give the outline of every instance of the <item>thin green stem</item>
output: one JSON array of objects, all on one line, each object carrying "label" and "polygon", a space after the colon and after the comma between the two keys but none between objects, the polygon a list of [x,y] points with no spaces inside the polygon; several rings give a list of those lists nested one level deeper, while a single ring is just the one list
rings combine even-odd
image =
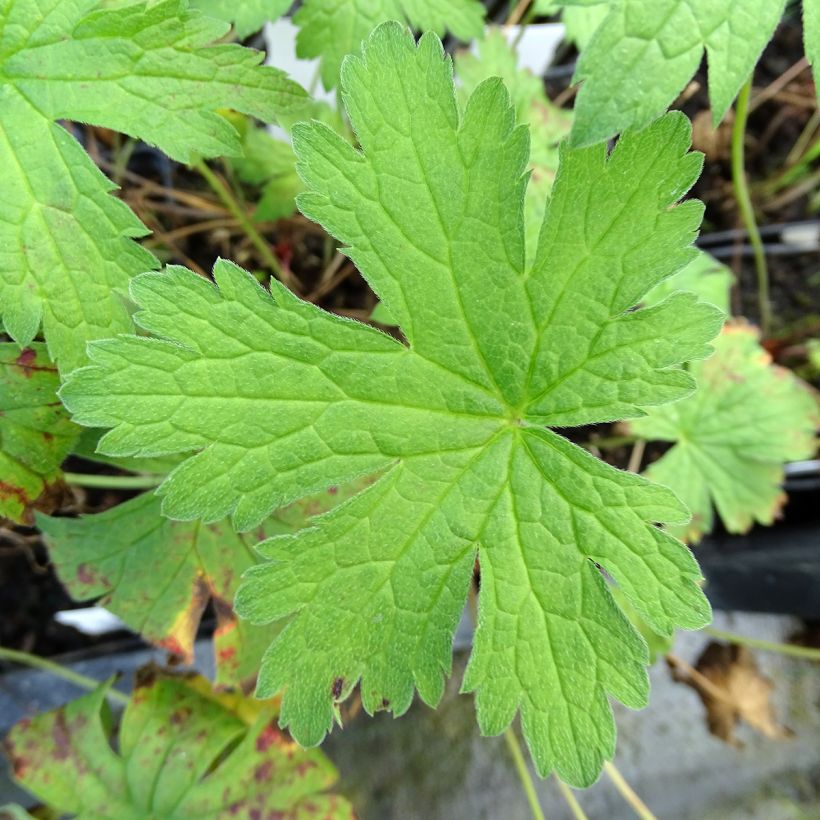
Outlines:
[{"label": "thin green stem", "polygon": [[519,742],[513,729],[510,725],[504,732],[505,739],[531,810],[532,815],[535,820],[545,820],[531,776]]},{"label": "thin green stem", "polygon": [[618,769],[610,761],[606,761],[603,768],[621,795],[641,820],[658,820],[655,816],[623,777]]},{"label": "thin green stem", "polygon": [[559,789],[569,808],[575,820],[589,820],[580,804],[571,790],[561,779],[556,776],[555,778]]},{"label": "thin green stem", "polygon": [[223,204],[237,221],[272,273],[292,290],[296,291],[297,282],[291,273],[283,268],[271,250],[268,244],[255,227],[244,209],[237,200],[233,193],[202,159],[198,159],[192,163],[192,167],[202,176]]},{"label": "thin green stem", "polygon": [[731,152],[732,180],[738,207],[752,247],[757,275],[759,311],[762,334],[766,338],[770,332],[772,318],[769,294],[769,276],[763,243],[757,226],[745,171],[745,147],[744,142],[749,110],[749,98],[752,85],[751,75],[741,89],[737,99],[732,136]]},{"label": "thin green stem", "polygon": [[766,651],[770,651],[793,657],[820,661],[820,649],[776,642],[744,636],[711,627],[705,627],[703,631],[715,638],[732,643]]},{"label": "thin green stem", "polygon": [[[6,660],[46,671],[71,683],[82,689],[93,691],[99,687],[99,681],[66,668],[55,662],[21,651],[0,647],[0,660]],[[128,704],[130,699],[127,695],[114,689],[109,689],[106,696],[123,704]]]},{"label": "thin green stem", "polygon": [[164,476],[156,475],[140,475],[130,476],[89,474],[68,472],[64,472],[63,477],[67,483],[90,488],[131,489],[146,489],[155,487],[162,483]]}]

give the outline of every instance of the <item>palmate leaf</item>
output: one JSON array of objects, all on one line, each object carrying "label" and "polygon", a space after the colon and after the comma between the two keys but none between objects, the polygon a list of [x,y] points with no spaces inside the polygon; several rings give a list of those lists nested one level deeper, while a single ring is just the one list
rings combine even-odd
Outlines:
[{"label": "palmate leaf", "polygon": [[308,517],[327,510],[359,487],[332,489],[279,510],[251,533],[237,535],[226,521],[207,524],[173,521],[161,515],[159,498],[149,492],[106,511],[76,519],[38,516],[37,522],[49,548],[49,554],[60,579],[73,599],[81,601],[103,597],[102,603],[132,629],[150,641],[191,662],[197,630],[202,613],[210,601],[218,619],[213,641],[218,684],[239,685],[255,679],[263,653],[278,630],[256,627],[234,617],[232,605],[241,574],[259,561],[251,546],[260,539],[297,530],[307,525]]},{"label": "palmate leaf", "polygon": [[415,29],[433,31],[443,36],[446,30],[465,42],[482,35],[485,7],[477,0],[305,0],[292,19],[300,28],[296,41],[297,55],[303,58],[319,58],[321,81],[327,90],[337,87],[343,59],[349,54],[358,54],[361,43],[377,25],[389,20],[404,19]]},{"label": "palmate leaf", "polygon": [[[609,0],[610,10],[581,54],[574,79],[583,82],[576,101],[572,140],[575,145],[588,145],[611,137],[627,128],[641,128],[662,113],[674,100],[698,68],[705,50],[708,59],[709,93],[715,125],[721,120],[751,72],[783,13],[786,0]],[[807,50],[810,54],[810,33],[814,27],[811,20],[807,30]]]},{"label": "palmate leaf", "polygon": [[121,722],[116,753],[109,742],[110,717],[105,700],[112,681],[61,708],[21,721],[11,731],[4,744],[16,781],[61,815],[69,813],[83,820],[98,818],[141,820],[145,818],[246,818],[277,817],[289,820],[316,818],[350,819],[354,814],[347,800],[322,792],[337,780],[337,772],[321,752],[301,750],[275,727],[275,711],[269,706],[261,710],[250,725],[246,724],[241,701],[212,694],[202,679],[163,677],[150,668],[142,673]]},{"label": "palmate leaf", "polygon": [[814,437],[819,420],[817,404],[808,387],[785,369],[771,364],[770,355],[758,344],[756,330],[742,322],[728,324],[716,343],[716,354],[708,360],[690,366],[702,389],[692,396],[674,404],[651,409],[648,416],[631,423],[632,431],[643,438],[674,442],[674,446],[645,472],[650,478],[673,489],[692,511],[692,519],[686,526],[672,527],[673,532],[689,542],[696,542],[713,528],[713,504],[729,532],[746,532],[755,521],[771,525],[786,499],[781,488],[784,462],[811,457],[815,448]]},{"label": "palmate leaf", "polygon": [[514,123],[514,113],[500,79],[481,83],[460,118],[449,61],[433,34],[415,43],[395,22],[376,29],[360,57],[345,61],[342,92],[363,150],[359,152],[321,123],[296,126],[293,141],[307,189],[299,208],[335,235],[403,329],[407,344],[301,301],[274,282],[270,296],[251,277],[226,261],[216,264],[214,285],[179,267],[137,278],[132,287],[140,324],[159,339],[125,337],[93,345],[93,365],[74,373],[61,393],[79,422],[113,428],[99,443],[104,452],[139,455],[196,450],[160,488],[166,515],[210,521],[230,514],[239,529],[253,528],[276,506],[356,475],[384,471],[376,483],[295,535],[267,540],[260,549],[272,561],[250,571],[237,599],[238,612],[257,624],[290,618],[266,656],[257,691],[264,696],[283,690],[282,721],[303,744],[319,743],[358,680],[365,709],[407,710],[416,687],[426,702],[436,703],[451,665],[451,643],[478,552],[482,581],[477,636],[464,687],[476,693],[479,724],[488,734],[503,731],[519,709],[527,742],[542,775],[554,769],[571,784],[590,784],[615,745],[607,692],[635,708],[647,700],[646,647],[610,597],[600,564],[651,628],[666,635],[676,626],[698,628],[710,618],[695,561],[683,546],[652,523],[685,521],[687,513],[671,491],[610,467],[547,428],[641,415],[643,406],[687,396],[695,383],[676,363],[706,355],[722,314],[682,294],[650,309],[630,310],[652,286],[688,263],[702,207],[694,201],[673,207],[698,175],[701,158],[687,152],[691,132],[683,115],[669,115],[638,135],[626,134],[609,158],[604,147],[565,149],[534,262],[525,263],[523,209],[528,134]]},{"label": "palmate leaf", "polygon": [[154,257],[131,240],[147,231],[126,205],[110,195],[115,186],[103,176],[73,137],[56,120],[76,120],[109,127],[156,145],[176,160],[239,152],[238,134],[216,110],[229,107],[270,120],[299,108],[306,98],[303,90],[275,69],[259,66],[263,54],[233,45],[208,45],[223,35],[227,25],[189,11],[184,0],[165,0],[106,8],[97,0],[0,0],[0,165],[4,169],[0,231],[0,313],[7,332],[22,346],[29,344],[42,324],[49,351],[63,373],[86,362],[85,341],[132,329],[123,297],[132,276],[158,266]]},{"label": "palmate leaf", "polygon": [[59,376],[45,349],[45,345],[37,342],[22,350],[15,344],[1,343],[0,348],[0,518],[6,517],[18,522],[32,523],[32,509],[51,509],[59,503],[61,479],[60,467],[82,430],[71,421],[56,395],[59,384]]}]

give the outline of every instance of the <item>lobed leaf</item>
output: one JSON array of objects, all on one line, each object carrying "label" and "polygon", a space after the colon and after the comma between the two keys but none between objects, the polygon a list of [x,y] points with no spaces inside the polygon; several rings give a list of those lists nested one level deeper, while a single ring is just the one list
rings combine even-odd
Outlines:
[{"label": "lobed leaf", "polygon": [[575,80],[583,83],[576,100],[572,143],[581,146],[605,140],[628,128],[642,128],[665,110],[682,90],[699,66],[705,50],[709,65],[709,94],[715,125],[721,120],[750,74],[783,13],[786,0],[610,0],[609,11],[582,52],[576,69]]},{"label": "lobed leaf", "polygon": [[209,603],[215,609],[217,624],[213,639],[218,685],[237,686],[255,681],[263,652],[278,630],[256,627],[237,619],[233,611],[233,601],[242,573],[259,562],[251,548],[254,541],[307,526],[308,516],[326,510],[358,488],[332,488],[317,497],[306,499],[278,512],[250,535],[237,535],[226,521],[205,524],[173,521],[161,515],[159,498],[148,492],[104,512],[75,518],[38,516],[37,525],[44,535],[55,570],[73,599],[81,601],[102,598],[101,603],[141,636],[191,663],[200,618]]},{"label": "lobed leaf", "polygon": [[272,709],[265,709],[249,727],[236,711],[205,690],[200,681],[160,676],[150,669],[142,675],[122,718],[116,752],[109,743],[110,716],[104,699],[113,681],[58,709],[21,721],[11,731],[4,744],[11,761],[15,780],[56,811],[84,818],[116,817],[120,820],[140,820],[147,817],[212,818],[275,816],[303,820],[314,817],[353,818],[352,809],[343,798],[322,792],[338,778],[334,768],[321,752],[301,750],[275,727]]},{"label": "lobed leaf", "polygon": [[132,241],[148,232],[127,206],[110,195],[115,186],[103,176],[77,142],[56,120],[74,120],[114,129],[158,146],[174,159],[189,161],[193,156],[239,153],[238,134],[218,110],[229,107],[269,120],[299,112],[307,99],[303,90],[277,70],[259,65],[263,55],[235,45],[208,45],[223,35],[227,25],[188,10],[183,0],[108,6],[96,0],[1,0],[0,5],[0,164],[4,169],[3,207],[0,224],[0,312],[7,331],[21,346],[29,345],[42,323],[49,353],[64,373],[86,362],[85,342],[132,329],[124,297],[130,277],[159,265],[152,255]]},{"label": "lobed leaf", "polygon": [[110,427],[99,448],[116,456],[192,452],[160,490],[165,514],[182,519],[232,517],[238,528],[250,528],[286,501],[357,475],[382,473],[373,485],[297,533],[268,540],[259,547],[269,562],[250,570],[236,600],[239,614],[258,624],[289,619],[265,657],[257,691],[264,696],[283,690],[282,721],[302,744],[318,743],[336,720],[337,705],[360,680],[364,708],[406,711],[416,689],[429,704],[439,699],[476,554],[482,570],[478,630],[464,688],[475,692],[480,727],[487,733],[501,732],[518,711],[539,773],[554,771],[572,785],[590,784],[615,745],[608,693],[633,707],[645,703],[647,648],[608,592],[601,566],[642,618],[659,634],[706,624],[709,612],[692,554],[654,524],[686,521],[686,510],[669,490],[600,462],[544,425],[570,426],[645,414],[645,406],[684,397],[695,385],[679,363],[708,354],[723,315],[686,293],[634,311],[648,290],[689,262],[701,208],[697,203],[675,204],[697,176],[701,157],[688,153],[690,130],[683,115],[668,115],[639,134],[626,134],[615,148],[564,149],[534,262],[526,260],[523,215],[529,140],[499,79],[482,82],[460,114],[449,61],[434,34],[414,43],[401,24],[381,25],[343,70],[342,91],[361,151],[320,123],[297,125],[293,140],[306,190],[297,204],[337,238],[403,330],[407,344],[301,301],[274,282],[269,295],[247,274],[225,261],[214,267],[214,285],[179,267],[138,277],[131,286],[141,326],[159,338],[122,337],[92,345],[92,365],[72,374],[61,394],[82,424]]},{"label": "lobed leaf", "polygon": [[674,442],[674,447],[645,471],[649,478],[672,489],[687,505],[694,515],[688,525],[672,528],[672,532],[688,541],[696,542],[713,528],[713,504],[729,532],[741,533],[749,530],[755,521],[770,525],[787,499],[781,488],[784,462],[812,457],[815,432],[820,421],[816,401],[809,388],[783,368],[773,365],[769,354],[759,345],[757,331],[740,321],[728,324],[716,342],[716,355],[689,368],[704,388],[690,398],[662,408],[653,408],[646,417],[630,423],[634,433],[648,439]]}]

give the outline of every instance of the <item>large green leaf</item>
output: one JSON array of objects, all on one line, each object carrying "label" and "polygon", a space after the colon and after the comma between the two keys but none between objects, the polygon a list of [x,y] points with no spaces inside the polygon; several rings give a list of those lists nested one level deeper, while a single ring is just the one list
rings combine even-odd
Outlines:
[{"label": "large green leaf", "polygon": [[31,523],[33,509],[49,509],[53,507],[52,500],[59,500],[61,479],[60,467],[82,430],[71,421],[56,395],[60,379],[42,343],[35,343],[22,350],[15,344],[1,343],[0,348],[0,516],[19,522]]},{"label": "large green leaf", "polygon": [[464,42],[479,36],[483,29],[484,6],[477,0],[304,0],[293,20],[300,28],[297,38],[297,55],[303,58],[320,58],[320,78],[326,90],[334,88],[338,83],[342,61],[347,54],[359,54],[361,43],[375,26],[388,20],[403,19],[416,29],[433,31],[442,36],[447,30]]},{"label": "large green leaf", "polygon": [[814,451],[814,436],[818,421],[817,404],[808,387],[783,368],[772,365],[770,357],[758,343],[756,330],[742,323],[728,324],[716,344],[716,354],[707,361],[695,363],[689,368],[703,388],[691,397],[665,407],[651,409],[649,415],[630,424],[634,432],[643,438],[674,442],[674,447],[646,470],[648,477],[673,489],[694,514],[689,524],[673,528],[674,533],[694,543],[713,528],[713,504],[729,532],[746,532],[755,521],[770,525],[787,499],[781,488],[784,462],[811,457]]},{"label": "large green leaf", "polygon": [[73,373],[61,394],[82,424],[112,427],[99,446],[111,454],[193,453],[160,488],[166,515],[214,521],[230,514],[240,530],[258,525],[272,509],[310,492],[369,472],[384,471],[378,482],[297,534],[268,540],[260,550],[272,561],[250,570],[237,600],[240,614],[259,624],[290,619],[266,655],[258,692],[284,691],[282,719],[302,744],[319,743],[358,680],[365,709],[407,710],[416,687],[429,704],[438,701],[449,666],[451,641],[478,552],[482,585],[475,645],[464,687],[475,692],[482,731],[500,733],[520,709],[524,732],[540,773],[556,770],[571,784],[589,784],[614,748],[614,727],[606,694],[638,707],[647,699],[646,646],[611,599],[601,565],[648,624],[660,633],[702,626],[710,617],[692,555],[653,522],[683,522],[688,513],[670,491],[608,466],[549,429],[641,415],[643,407],[687,396],[695,384],[677,363],[706,356],[723,317],[687,293],[648,309],[631,310],[651,287],[689,262],[702,208],[698,203],[675,204],[700,172],[701,156],[689,153],[690,129],[683,115],[669,115],[639,134],[626,134],[609,157],[604,146],[563,152],[535,260],[525,261],[523,204],[529,141],[498,78],[480,84],[460,116],[450,66],[435,35],[424,35],[417,47],[401,25],[390,23],[374,31],[361,57],[345,61],[342,90],[362,151],[317,122],[294,129],[294,144],[306,189],[299,207],[336,236],[403,330],[407,344],[301,301],[275,282],[269,295],[250,276],[226,261],[214,267],[215,285],[179,267],[137,278],[132,287],[140,325],[159,339],[125,337],[93,344],[93,365]]},{"label": "large green leaf", "polygon": [[184,0],[165,0],[108,7],[97,0],[0,0],[0,165],[3,169],[3,207],[0,213],[0,313],[7,332],[22,346],[29,345],[42,323],[50,354],[64,373],[86,362],[86,341],[132,329],[124,298],[131,276],[158,266],[154,257],[131,240],[147,232],[136,216],[110,193],[116,187],[102,175],[73,137],[56,120],[68,119],[109,127],[156,145],[176,160],[240,152],[238,134],[217,111],[229,107],[271,120],[304,106],[305,92],[276,69],[259,66],[263,54],[233,45],[208,45],[223,35],[227,25],[187,10]]},{"label": "large green leaf", "polygon": [[263,653],[278,629],[255,627],[234,617],[232,605],[241,574],[259,561],[251,547],[254,542],[273,535],[292,532],[307,525],[309,516],[325,511],[349,495],[355,488],[328,491],[279,511],[251,534],[237,535],[225,521],[208,524],[173,521],[161,515],[159,498],[149,492],[101,513],[75,518],[53,518],[38,516],[37,523],[45,537],[51,560],[71,596],[78,601],[101,598],[103,604],[126,624],[152,642],[191,662],[199,620],[209,602],[214,608],[218,622],[214,638],[218,684],[237,685],[255,680]]},{"label": "large green leaf", "polygon": [[751,72],[783,13],[786,0],[612,0],[608,3],[610,10],[581,54],[574,79],[583,83],[576,101],[572,140],[575,145],[586,145],[609,138],[629,127],[642,128],[664,111],[674,100],[698,68],[705,50],[708,58],[709,93],[715,124],[721,120]]},{"label": "large green leaf", "polygon": [[353,819],[352,809],[343,798],[322,792],[338,778],[333,766],[320,752],[301,750],[275,727],[273,709],[264,709],[249,727],[227,701],[210,695],[200,681],[159,676],[151,670],[143,673],[126,708],[118,734],[117,752],[110,746],[110,717],[105,700],[111,682],[61,708],[18,722],[4,742],[17,781],[55,811],[87,820],[112,817],[118,820],[232,818],[276,817],[291,820],[315,818]]}]

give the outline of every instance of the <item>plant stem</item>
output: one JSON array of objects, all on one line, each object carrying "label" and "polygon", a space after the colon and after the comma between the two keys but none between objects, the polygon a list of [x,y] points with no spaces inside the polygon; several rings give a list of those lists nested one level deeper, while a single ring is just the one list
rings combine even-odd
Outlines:
[{"label": "plant stem", "polygon": [[776,642],[753,638],[709,627],[705,627],[703,631],[715,638],[757,649],[775,652],[789,656],[811,660],[820,661],[820,649]]},{"label": "plant stem", "polygon": [[233,193],[224,183],[208,166],[203,160],[199,159],[192,163],[192,167],[202,176],[223,204],[235,218],[270,270],[276,277],[294,291],[298,293],[296,279],[291,273],[283,268],[265,240],[259,233],[244,210],[235,197]]},{"label": "plant stem", "polygon": [[749,99],[752,83],[751,75],[741,89],[737,101],[732,136],[731,152],[732,180],[737,204],[753,250],[757,277],[759,310],[762,335],[765,339],[769,334],[771,327],[771,308],[769,298],[769,278],[764,248],[756,222],[745,170],[745,149],[744,142],[749,106]]},{"label": "plant stem", "polygon": [[632,807],[638,817],[642,820],[658,820],[655,816],[631,787],[623,777],[617,768],[609,761],[605,761],[603,767],[609,777],[626,802]]},{"label": "plant stem", "polygon": [[527,11],[532,1],[533,0],[518,0],[515,6],[512,10],[504,24],[505,28],[518,24],[521,19]]},{"label": "plant stem", "polygon": [[511,725],[504,731],[504,737],[516,768],[520,780],[528,801],[533,817],[537,820],[546,820],[540,805],[536,791],[517,737]]},{"label": "plant stem", "polygon": [[559,789],[567,804],[575,820],[588,820],[588,818],[571,790],[561,779],[556,776],[555,778]]},{"label": "plant stem", "polygon": [[138,475],[130,476],[89,474],[68,472],[64,472],[63,477],[67,483],[85,487],[96,488],[125,489],[146,489],[155,487],[162,483],[164,476],[152,475]]},{"label": "plant stem", "polygon": [[[99,681],[66,668],[57,663],[32,654],[7,648],[0,647],[0,659],[6,660],[46,671],[71,683],[82,689],[93,691],[99,687]],[[128,704],[130,699],[127,695],[114,689],[109,689],[106,696],[123,704]]]}]

